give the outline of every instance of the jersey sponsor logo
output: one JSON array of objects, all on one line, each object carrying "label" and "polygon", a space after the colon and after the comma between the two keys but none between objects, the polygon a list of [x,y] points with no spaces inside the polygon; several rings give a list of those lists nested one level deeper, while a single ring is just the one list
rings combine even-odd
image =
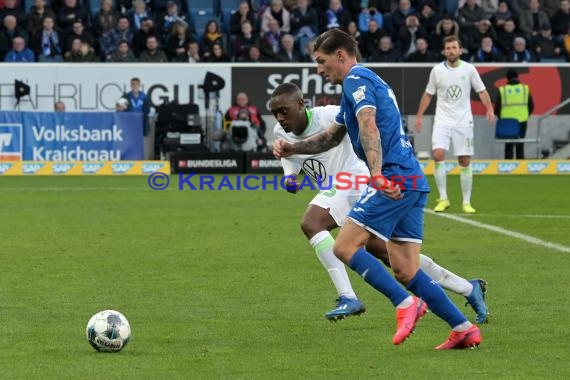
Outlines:
[{"label": "jersey sponsor logo", "polygon": [[564,162],[558,162],[556,166],[556,172],[559,173],[570,173],[570,163]]},{"label": "jersey sponsor logo", "polygon": [[541,173],[548,165],[548,163],[540,162],[529,162],[527,165],[527,169],[529,173],[536,174]]},{"label": "jersey sponsor logo", "polygon": [[452,85],[447,89],[446,93],[449,99],[453,100],[457,100],[461,98],[462,94],[462,91],[460,87],[456,85]]},{"label": "jersey sponsor logo", "polygon": [[352,95],[356,103],[358,103],[366,98],[365,97],[366,86],[359,86],[356,91],[352,93]]},{"label": "jersey sponsor logo", "polygon": [[499,173],[510,173],[517,169],[519,165],[519,163],[513,163],[503,162],[499,162],[497,165]]},{"label": "jersey sponsor logo", "polygon": [[317,183],[323,183],[327,178],[327,174],[326,169],[324,164],[319,161],[315,159],[308,159],[303,162],[302,167],[305,173],[310,176],[313,181]]},{"label": "jersey sponsor logo", "polygon": [[350,75],[346,77],[350,79],[356,79],[354,80],[359,79],[360,79],[360,77],[355,75]]}]

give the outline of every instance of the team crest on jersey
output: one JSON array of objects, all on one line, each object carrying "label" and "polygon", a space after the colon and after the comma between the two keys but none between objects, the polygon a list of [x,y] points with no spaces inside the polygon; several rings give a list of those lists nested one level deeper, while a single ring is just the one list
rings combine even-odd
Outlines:
[{"label": "team crest on jersey", "polygon": [[312,180],[318,183],[322,183],[326,180],[327,176],[326,169],[324,165],[319,161],[315,159],[308,159],[303,162],[302,167],[304,172],[311,177]]},{"label": "team crest on jersey", "polygon": [[356,103],[358,103],[364,99],[365,98],[365,94],[366,86],[359,86],[357,90],[356,91],[352,93],[352,95]]},{"label": "team crest on jersey", "polygon": [[460,87],[456,85],[453,85],[449,87],[446,92],[448,97],[452,100],[456,100],[462,97],[462,91]]}]

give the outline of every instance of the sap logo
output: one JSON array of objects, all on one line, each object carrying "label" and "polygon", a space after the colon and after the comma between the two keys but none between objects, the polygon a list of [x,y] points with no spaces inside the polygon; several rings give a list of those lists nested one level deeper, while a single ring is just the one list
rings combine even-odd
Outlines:
[{"label": "sap logo", "polygon": [[22,166],[22,172],[25,174],[34,174],[44,167],[44,164],[38,163],[30,164],[24,163]]},{"label": "sap logo", "polygon": [[557,173],[570,173],[570,163],[568,162],[558,162],[556,168]]},{"label": "sap logo", "polygon": [[541,173],[548,165],[548,163],[538,162],[531,162],[527,164],[527,169],[529,173],[538,174],[536,173]]},{"label": "sap logo", "polygon": [[3,164],[0,164],[0,174],[3,174],[12,168],[13,164],[7,163]]},{"label": "sap logo", "polygon": [[517,169],[519,165],[519,163],[515,163],[499,162],[498,165],[498,172],[501,173],[510,173]]},{"label": "sap logo", "polygon": [[0,133],[0,152],[2,152],[5,147],[9,147],[11,145],[12,139],[12,133]]},{"label": "sap logo", "polygon": [[115,174],[124,174],[131,170],[134,165],[135,164],[123,163],[113,163],[112,166],[112,172]]},{"label": "sap logo", "polygon": [[[148,174],[160,171],[164,166],[164,164],[160,163],[143,163],[142,166],[142,173],[144,174]],[[179,167],[184,168],[188,167],[187,166],[187,162],[181,161],[179,163]]]},{"label": "sap logo", "polygon": [[486,170],[490,165],[490,162],[481,162],[479,163],[472,163],[471,166],[472,172],[475,174],[479,174]]},{"label": "sap logo", "polygon": [[85,163],[87,164],[82,164],[82,172],[85,174],[94,174],[98,172],[103,166],[103,164],[101,163]]},{"label": "sap logo", "polygon": [[447,162],[445,163],[445,167],[446,173],[452,172],[451,171],[459,164],[451,162]]},{"label": "sap logo", "polygon": [[52,167],[52,172],[55,174],[65,174],[70,170],[72,169],[74,165],[72,164],[61,163],[59,164],[54,164]]}]

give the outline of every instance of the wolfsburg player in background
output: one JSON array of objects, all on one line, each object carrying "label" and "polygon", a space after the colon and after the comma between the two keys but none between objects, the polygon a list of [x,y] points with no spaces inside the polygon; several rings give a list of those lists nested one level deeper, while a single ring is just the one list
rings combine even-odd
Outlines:
[{"label": "wolfsburg player in background", "polygon": [[[329,231],[341,226],[352,206],[366,190],[366,185],[355,186],[354,176],[370,176],[368,168],[354,153],[349,137],[345,135],[341,143],[329,151],[312,155],[294,155],[281,159],[285,175],[295,178],[303,170],[315,183],[320,180],[325,187],[330,187],[332,177],[332,188],[322,191],[313,198],[306,210],[301,223],[301,228],[315,250],[320,261],[327,271],[338,293],[337,306],[324,316],[330,320],[342,319],[348,316],[357,315],[365,311],[365,307],[357,297],[351,285],[344,263],[333,254],[334,240]],[[274,127],[275,139],[293,143],[326,130],[334,121],[341,107],[332,106],[309,108],[305,107],[301,90],[295,84],[285,83],[275,88],[270,101],[270,108],[279,123]],[[468,281],[441,267],[428,257],[420,254],[420,267],[443,287],[464,296],[477,314],[476,322],[483,323],[487,321],[488,313],[484,298],[485,282],[477,279]],[[389,266],[386,244],[383,240],[373,237],[367,245],[367,249]],[[352,184],[351,188],[340,190],[335,187],[337,173],[350,173]],[[292,183],[290,192],[295,193],[299,186]]]},{"label": "wolfsburg player in background", "polygon": [[475,213],[476,211],[471,205],[471,197],[473,177],[470,165],[471,156],[474,154],[473,119],[470,102],[471,87],[478,94],[486,109],[487,120],[491,123],[495,120],[493,107],[488,93],[478,73],[473,65],[459,59],[461,52],[461,43],[455,35],[444,38],[444,52],[446,60],[434,67],[431,71],[428,84],[420,102],[417,114],[415,127],[417,132],[421,132],[423,123],[423,116],[430,103],[432,97],[437,94],[436,109],[432,137],[432,151],[435,164],[435,180],[439,193],[439,200],[433,211],[440,212],[445,211],[450,205],[446,185],[445,152],[448,151],[451,143],[461,169],[460,176],[460,182],[463,199],[462,211],[466,213]]}]

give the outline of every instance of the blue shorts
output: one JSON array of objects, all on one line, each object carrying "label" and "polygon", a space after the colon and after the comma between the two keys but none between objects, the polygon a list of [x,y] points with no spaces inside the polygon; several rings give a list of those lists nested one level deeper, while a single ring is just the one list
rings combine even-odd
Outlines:
[{"label": "blue shorts", "polygon": [[350,219],[377,237],[385,241],[391,240],[421,243],[423,238],[423,225],[424,209],[427,204],[427,193],[415,191],[403,191],[404,197],[399,200],[393,200],[387,197],[381,192],[369,186],[360,198],[354,205],[348,215]]}]

